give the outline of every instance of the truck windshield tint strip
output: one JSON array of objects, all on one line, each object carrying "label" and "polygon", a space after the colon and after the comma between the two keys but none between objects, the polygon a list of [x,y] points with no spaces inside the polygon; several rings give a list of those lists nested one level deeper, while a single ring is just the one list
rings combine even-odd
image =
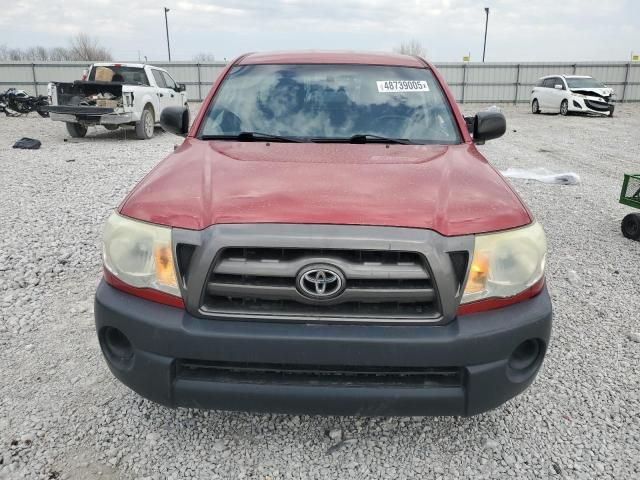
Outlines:
[{"label": "truck windshield tint strip", "polygon": [[404,67],[364,65],[248,65],[234,67],[229,73],[210,105],[199,133],[200,137],[227,137],[254,131],[314,141],[340,140],[362,135],[407,139],[412,143],[430,143],[453,144],[460,143],[460,134],[443,91],[430,70]]}]

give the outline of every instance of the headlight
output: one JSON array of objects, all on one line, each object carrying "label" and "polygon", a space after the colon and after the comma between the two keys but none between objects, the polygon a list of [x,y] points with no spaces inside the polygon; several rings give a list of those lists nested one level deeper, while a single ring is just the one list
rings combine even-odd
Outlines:
[{"label": "headlight", "polygon": [[103,236],[103,257],[105,268],[124,283],[139,288],[150,288],[180,297],[180,291],[178,286],[173,257],[171,239],[171,229],[134,220],[113,213],[108,219]]},{"label": "headlight", "polygon": [[472,263],[461,303],[467,303],[490,298],[507,298],[518,294],[537,283],[543,277],[546,259],[546,238],[542,228],[537,222],[528,226],[512,230],[496,233],[476,236]]}]

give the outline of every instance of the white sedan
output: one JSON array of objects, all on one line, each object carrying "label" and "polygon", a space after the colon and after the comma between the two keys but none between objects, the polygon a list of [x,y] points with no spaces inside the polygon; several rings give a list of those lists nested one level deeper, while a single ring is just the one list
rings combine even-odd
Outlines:
[{"label": "white sedan", "polygon": [[540,78],[531,92],[530,102],[532,113],[549,112],[558,112],[562,115],[567,115],[572,112],[592,113],[613,116],[616,96],[613,90],[590,76],[562,75],[553,75]]}]

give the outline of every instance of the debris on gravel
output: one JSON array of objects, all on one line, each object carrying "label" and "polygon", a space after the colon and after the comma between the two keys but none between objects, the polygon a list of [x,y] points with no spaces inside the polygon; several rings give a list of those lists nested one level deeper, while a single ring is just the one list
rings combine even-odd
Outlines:
[{"label": "debris on gravel", "polygon": [[[91,128],[86,138],[69,140],[63,125],[37,116],[0,119],[0,372],[0,479],[246,479],[515,478],[628,479],[640,477],[640,350],[638,327],[640,243],[623,238],[619,222],[631,210],[616,203],[624,174],[639,170],[640,105],[619,104],[614,118],[528,114],[528,105],[501,106],[510,127],[504,137],[478,148],[498,170],[517,168],[576,172],[582,180],[578,186],[552,185],[517,179],[509,180],[547,232],[549,248],[547,278],[554,305],[554,330],[545,365],[530,389],[498,409],[475,417],[396,418],[318,417],[167,409],[139,397],[114,379],[102,358],[93,323],[93,294],[102,274],[100,240],[103,222],[141,177],[173,150],[177,137],[159,131],[148,141],[133,140],[132,132]],[[13,139],[28,135],[43,140],[40,150],[12,150]],[[481,105],[461,105],[467,114],[482,110]]]},{"label": "debris on gravel", "polygon": [[486,439],[483,445],[484,448],[486,449],[493,450],[498,448],[499,447],[499,443],[496,441],[492,439]]},{"label": "debris on gravel", "polygon": [[581,283],[581,278],[575,270],[569,270],[567,274],[567,279],[569,283],[575,286],[579,286]]}]

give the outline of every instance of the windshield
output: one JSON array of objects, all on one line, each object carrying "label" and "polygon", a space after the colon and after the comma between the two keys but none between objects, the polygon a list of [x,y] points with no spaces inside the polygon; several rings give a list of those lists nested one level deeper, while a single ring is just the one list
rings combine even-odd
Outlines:
[{"label": "windshield", "polygon": [[446,97],[429,69],[388,66],[356,65],[248,65],[234,67],[229,73],[210,105],[199,133],[201,137],[232,137],[244,132],[255,132],[301,139],[305,141],[343,141],[357,135],[367,135],[397,139],[407,139],[412,143],[430,143],[451,144],[460,142],[460,135]]},{"label": "windshield", "polygon": [[567,84],[570,89],[583,88],[604,88],[605,86],[604,84],[590,77],[588,78],[566,78]]},{"label": "windshield", "polygon": [[121,82],[127,84],[132,84],[149,85],[146,73],[143,68],[136,67],[118,66],[98,66],[91,69],[88,80],[93,81]]}]

